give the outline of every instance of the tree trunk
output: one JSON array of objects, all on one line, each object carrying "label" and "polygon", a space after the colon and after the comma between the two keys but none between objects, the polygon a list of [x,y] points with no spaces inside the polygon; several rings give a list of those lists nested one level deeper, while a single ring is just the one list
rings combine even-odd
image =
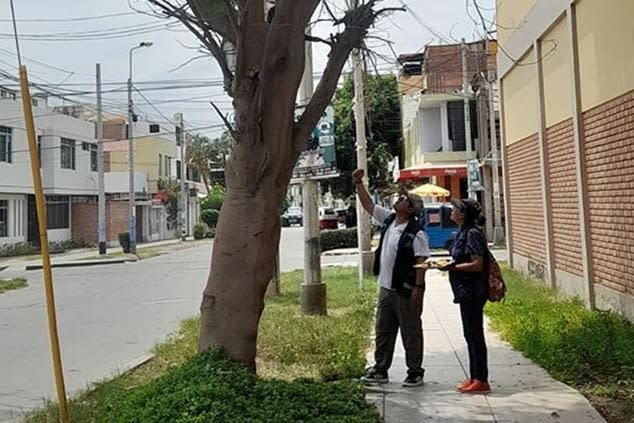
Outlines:
[{"label": "tree trunk", "polygon": [[[219,347],[231,357],[245,363],[255,372],[257,331],[264,304],[264,296],[269,282],[275,271],[275,260],[280,237],[280,226],[279,209],[286,192],[295,157],[294,152],[279,156],[279,160],[268,160],[263,139],[253,142],[260,132],[259,129],[243,135],[237,143],[228,162],[226,175],[227,187],[216,232],[210,273],[201,306],[201,325],[200,350]],[[284,126],[292,128],[293,120],[277,118],[278,122],[286,120],[286,125],[277,125],[278,138],[287,134],[291,146],[291,130],[284,131]]]}]

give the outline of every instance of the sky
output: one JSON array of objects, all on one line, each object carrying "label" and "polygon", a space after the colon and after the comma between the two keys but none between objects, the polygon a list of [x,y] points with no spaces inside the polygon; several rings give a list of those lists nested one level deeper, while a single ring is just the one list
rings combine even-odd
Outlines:
[{"label": "sky", "polygon": [[[213,100],[225,113],[231,113],[231,99],[223,93],[220,72],[213,59],[203,58],[181,66],[198,54],[194,48],[198,46],[195,37],[176,22],[162,20],[135,12],[131,7],[147,11],[148,3],[144,0],[67,0],[61,1],[39,0],[19,0],[14,2],[23,63],[28,66],[30,81],[53,86],[55,91],[67,93],[73,100],[95,104],[95,64],[100,62],[104,87],[104,109],[112,113],[126,113],[125,83],[128,77],[128,51],[141,41],[152,41],[154,46],[135,50],[133,62],[133,82],[140,92],[133,93],[136,113],[147,119],[160,123],[173,119],[174,112],[182,112],[189,131],[202,133],[212,137],[219,136],[223,129],[220,120],[208,103]],[[467,4],[473,18],[478,18],[472,0],[383,0],[382,7],[407,5],[407,11],[395,13],[380,20],[370,34],[392,41],[392,49],[382,40],[368,40],[368,45],[382,56],[369,68],[384,73],[398,71],[394,54],[421,52],[426,44],[457,42],[464,36],[468,41],[481,38],[481,30],[467,13]],[[17,58],[9,4],[9,0],[0,0],[5,4],[0,15],[0,70],[17,76]],[[326,63],[328,46],[316,45],[313,52],[314,72],[319,73]],[[478,0],[486,19],[493,19],[495,0]],[[336,30],[325,23],[314,28],[314,34],[326,36]],[[331,0],[340,11],[345,7],[345,0]],[[101,36],[106,35],[111,39],[93,39],[96,32]],[[0,77],[0,86],[14,83]],[[126,34],[132,31],[142,31],[142,34]]]}]

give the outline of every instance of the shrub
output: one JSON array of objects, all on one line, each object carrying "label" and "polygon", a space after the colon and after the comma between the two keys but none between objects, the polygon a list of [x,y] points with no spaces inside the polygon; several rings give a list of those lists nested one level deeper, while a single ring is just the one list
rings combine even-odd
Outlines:
[{"label": "shrub", "polygon": [[219,216],[219,211],[215,209],[206,209],[201,212],[201,220],[210,228],[215,228],[215,225],[216,227]]},{"label": "shrub", "polygon": [[130,236],[129,232],[124,232],[118,234],[119,243],[124,253],[129,253],[130,251]]},{"label": "shrub", "polygon": [[357,228],[349,228],[351,229],[329,230],[320,232],[320,238],[321,250],[322,252],[341,248],[354,248],[358,246],[357,235]]},{"label": "shrub", "polygon": [[19,243],[11,244],[0,246],[0,257],[11,257],[25,255],[31,255],[36,254],[40,251],[37,247],[32,244],[24,242]]},{"label": "shrub", "polygon": [[87,248],[91,248],[95,247],[95,245],[91,243],[86,241],[82,238],[83,239],[75,240],[69,240],[63,241],[60,243],[62,247],[66,250],[78,249]]},{"label": "shrub", "polygon": [[206,230],[205,225],[199,223],[194,226],[193,233],[194,239],[198,240],[204,238]]},{"label": "shrub", "polygon": [[200,206],[201,210],[208,210],[212,209],[216,210],[220,210],[224,199],[225,191],[222,186],[216,185],[208,195],[200,200]]}]

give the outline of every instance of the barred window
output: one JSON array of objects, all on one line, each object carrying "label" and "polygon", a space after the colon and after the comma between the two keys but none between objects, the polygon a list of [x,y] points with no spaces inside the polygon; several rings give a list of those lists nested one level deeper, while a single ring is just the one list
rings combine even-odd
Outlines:
[{"label": "barred window", "polygon": [[61,169],[75,169],[75,140],[65,138],[61,138]]},{"label": "barred window", "polygon": [[0,162],[12,163],[12,128],[3,126],[0,126]]},{"label": "barred window", "polygon": [[65,229],[70,227],[69,223],[70,211],[69,196],[47,196],[46,200],[47,214],[47,229]]},{"label": "barred window", "polygon": [[8,200],[0,200],[0,237],[8,237]]},{"label": "barred window", "polygon": [[90,144],[90,161],[91,171],[97,171],[98,169],[98,146],[95,144]]}]

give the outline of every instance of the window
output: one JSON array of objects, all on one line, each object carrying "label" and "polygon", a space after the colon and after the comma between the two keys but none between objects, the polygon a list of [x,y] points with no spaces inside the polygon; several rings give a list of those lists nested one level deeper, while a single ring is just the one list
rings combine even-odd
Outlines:
[{"label": "window", "polygon": [[91,171],[98,171],[98,148],[97,144],[90,144],[90,163]]},{"label": "window", "polygon": [[197,168],[193,168],[191,174],[191,180],[195,181],[196,182],[201,182],[201,176],[199,171]]},{"label": "window", "polygon": [[90,150],[90,146],[91,144],[87,142],[82,142],[82,150],[84,151],[88,151]]},{"label": "window", "polygon": [[168,179],[171,178],[171,160],[169,156],[165,156],[165,175]]},{"label": "window", "polygon": [[8,127],[0,126],[0,162],[12,163],[12,128]]},{"label": "window", "polygon": [[441,218],[440,209],[428,209],[427,211],[426,209],[427,217],[427,225],[430,226],[440,226],[441,222]]},{"label": "window", "polygon": [[75,169],[75,140],[65,138],[61,138],[61,169]]},{"label": "window", "polygon": [[149,128],[149,132],[152,133],[159,133],[160,131],[160,125],[158,124],[150,124]]},{"label": "window", "polygon": [[32,100],[32,104],[34,107],[38,107],[38,103],[39,104],[37,99],[32,99],[31,102]]},{"label": "window", "polygon": [[163,158],[162,154],[159,154],[158,163],[158,173],[159,179],[163,176],[162,171]]},{"label": "window", "polygon": [[69,228],[69,213],[70,209],[69,204],[69,196],[49,196],[46,198],[47,216],[47,229],[64,229]]},{"label": "window", "polygon": [[176,179],[180,180],[181,178],[181,162],[180,160],[176,160]]},{"label": "window", "polygon": [[0,237],[8,237],[8,200],[0,200]]},{"label": "window", "polygon": [[42,137],[43,136],[39,135],[37,137],[37,148],[39,165],[40,169],[42,166],[42,159],[41,155],[42,143]]}]

